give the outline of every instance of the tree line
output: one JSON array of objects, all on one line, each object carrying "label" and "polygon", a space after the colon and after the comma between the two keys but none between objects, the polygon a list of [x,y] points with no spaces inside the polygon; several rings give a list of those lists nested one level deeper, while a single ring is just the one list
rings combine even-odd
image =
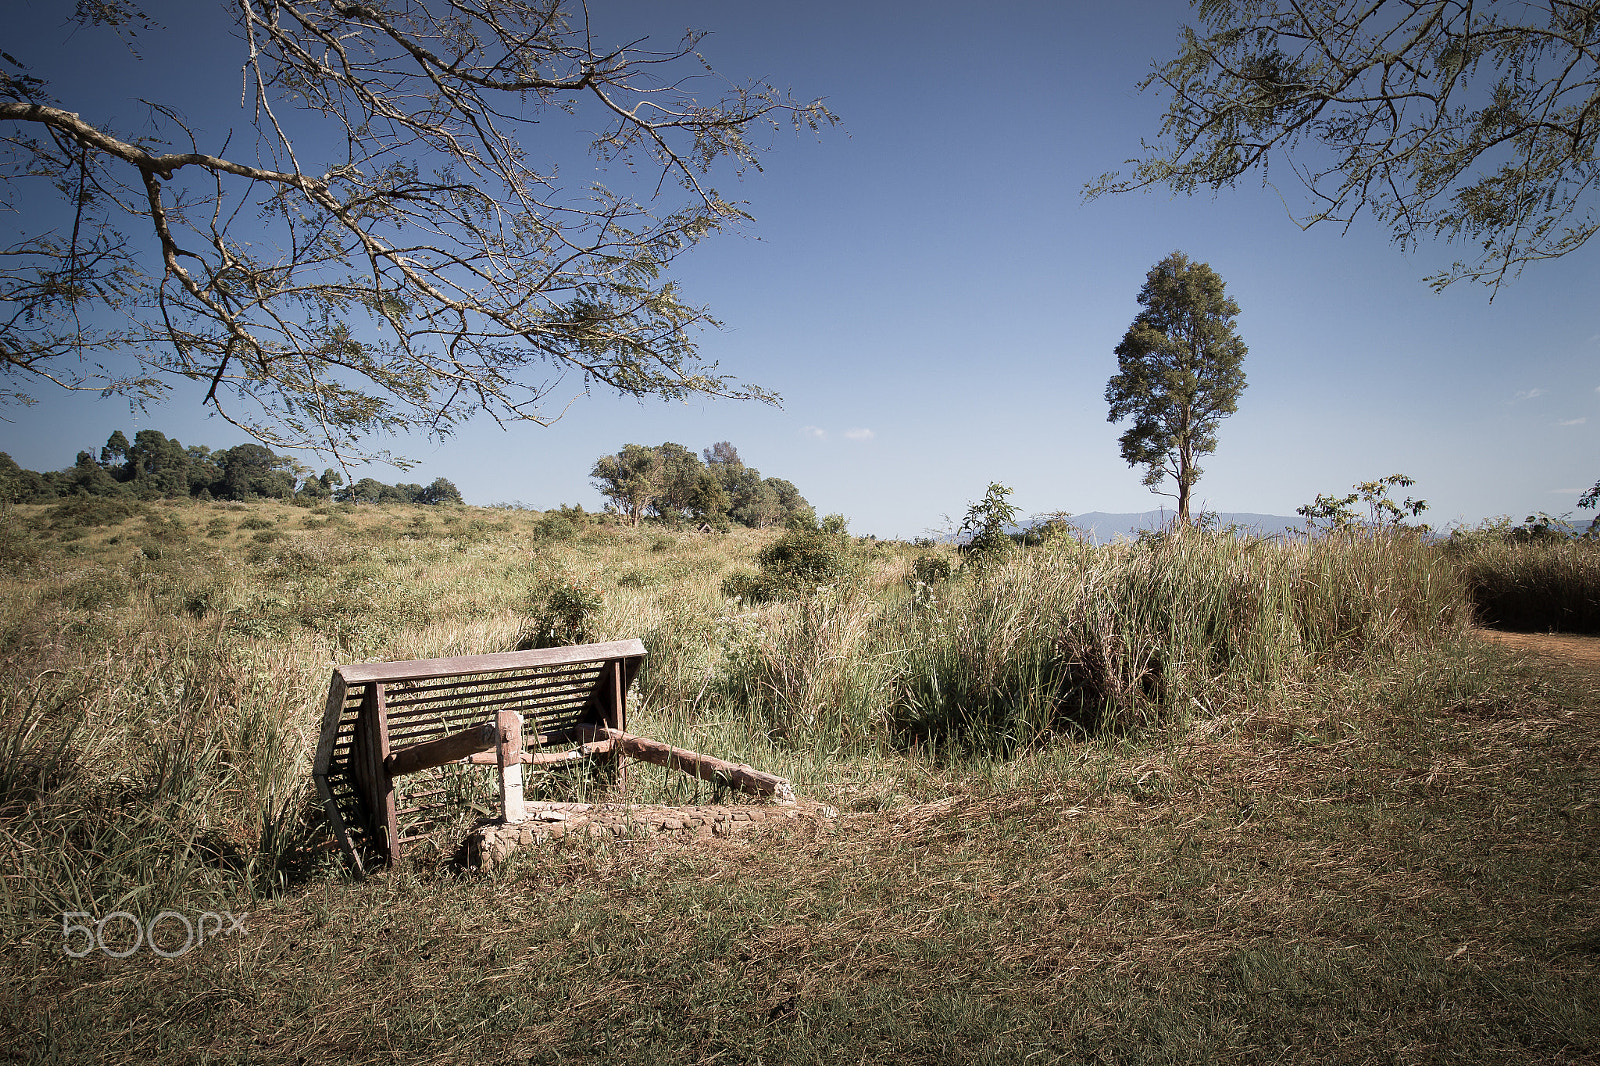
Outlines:
[{"label": "tree line", "polygon": [[46,502],[69,496],[125,496],[143,499],[199,498],[241,501],[261,498],[327,500],[346,502],[443,504],[464,502],[457,487],[444,477],[427,484],[387,484],[365,477],[347,485],[341,472],[330,468],[318,474],[291,457],[278,455],[260,444],[248,443],[217,450],[201,445],[187,447],[158,430],[138,430],[131,443],[121,429],[114,432],[97,454],[80,450],[73,465],[60,471],[38,472],[21,468],[9,455],[0,451],[0,492],[13,502]]},{"label": "tree line", "polygon": [[723,531],[735,524],[756,528],[779,526],[816,526],[816,513],[791,482],[780,478],[763,478],[758,469],[744,464],[731,442],[723,441],[706,448],[700,456],[680,444],[669,442],[653,447],[627,443],[620,452],[597,459],[591,472],[595,487],[608,501],[610,506],[636,526],[648,518],[674,525],[693,520]]}]

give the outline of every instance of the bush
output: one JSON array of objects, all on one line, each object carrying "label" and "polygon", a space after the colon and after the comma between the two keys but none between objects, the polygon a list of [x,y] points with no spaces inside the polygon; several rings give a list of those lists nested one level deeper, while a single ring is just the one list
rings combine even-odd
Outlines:
[{"label": "bush", "polygon": [[563,578],[536,590],[530,597],[530,612],[535,616],[532,625],[518,638],[517,651],[588,643],[594,618],[604,606],[603,592],[599,587]]},{"label": "bush", "polygon": [[39,563],[42,553],[35,538],[29,530],[16,521],[13,515],[0,516],[0,572],[16,574]]},{"label": "bush", "polygon": [[147,505],[128,498],[112,496],[81,496],[71,498],[45,512],[45,518],[51,529],[66,530],[87,527],[98,527],[119,525],[130,517],[148,512]]},{"label": "bush", "polygon": [[751,603],[800,598],[815,592],[820,586],[853,582],[860,574],[864,565],[852,539],[842,530],[842,521],[832,529],[790,530],[760,552],[757,558],[761,573],[738,572],[725,579],[722,586],[722,595]]},{"label": "bush", "polygon": [[953,573],[954,566],[948,557],[938,554],[919,555],[912,563],[912,576],[914,580],[928,586],[936,585],[945,580]]}]

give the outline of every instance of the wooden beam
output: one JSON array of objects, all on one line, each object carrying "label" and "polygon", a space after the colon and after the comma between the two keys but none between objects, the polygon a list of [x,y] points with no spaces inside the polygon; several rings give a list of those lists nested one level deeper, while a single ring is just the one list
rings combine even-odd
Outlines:
[{"label": "wooden beam", "polygon": [[[586,744],[579,748],[560,752],[545,752],[535,753],[524,751],[520,757],[520,762],[524,765],[540,766],[545,765],[556,765],[574,761],[611,751],[613,746],[610,740],[601,740]],[[488,766],[499,766],[499,757],[497,752],[483,751],[468,756],[466,762],[473,765]]]},{"label": "wooden beam", "polygon": [[377,663],[350,664],[337,668],[345,684],[376,681],[384,682],[424,680],[512,670],[604,661],[621,658],[643,658],[647,653],[641,640],[631,639],[597,644],[575,645],[521,652],[504,652],[436,659]]},{"label": "wooden beam", "polygon": [[744,793],[767,796],[781,802],[794,802],[795,796],[789,780],[741,764],[737,764],[617,730],[601,728],[593,731],[596,738],[612,741],[615,751],[649,763],[680,771],[705,781],[727,785]]},{"label": "wooden beam", "polygon": [[410,745],[399,749],[389,756],[384,767],[392,778],[459,761],[475,753],[489,751],[499,743],[499,732],[495,723],[483,723],[455,733],[432,740]]}]

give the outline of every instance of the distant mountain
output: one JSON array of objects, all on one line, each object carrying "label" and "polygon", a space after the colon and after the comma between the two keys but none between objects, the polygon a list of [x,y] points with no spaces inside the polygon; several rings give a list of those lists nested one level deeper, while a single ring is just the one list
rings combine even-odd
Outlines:
[{"label": "distant mountain", "polygon": [[[1141,530],[1158,530],[1171,523],[1175,515],[1173,511],[1156,510],[1142,513],[1117,513],[1093,512],[1071,516],[1068,521],[1089,539],[1099,543],[1107,543],[1119,538],[1134,539]],[[1235,525],[1246,531],[1259,535],[1271,535],[1288,531],[1304,531],[1305,525],[1303,518],[1251,513],[1233,512],[1219,514],[1219,527]]]}]

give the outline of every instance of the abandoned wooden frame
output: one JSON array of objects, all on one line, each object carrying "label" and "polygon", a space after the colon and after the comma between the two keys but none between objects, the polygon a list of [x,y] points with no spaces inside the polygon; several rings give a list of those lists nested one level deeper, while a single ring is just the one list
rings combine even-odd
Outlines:
[{"label": "abandoned wooden frame", "polygon": [[667,745],[626,732],[626,695],[647,654],[639,639],[538,650],[336,667],[330,684],[313,773],[331,828],[348,860],[358,872],[399,860],[410,842],[428,834],[435,821],[462,812],[450,779],[438,778],[408,797],[406,807],[397,802],[397,780],[448,767],[494,767],[498,781],[500,815],[509,823],[525,818],[522,767],[591,762],[603,784],[619,790],[625,782],[625,756],[675,769],[711,782],[783,802],[794,800],[788,781],[748,767]]}]

